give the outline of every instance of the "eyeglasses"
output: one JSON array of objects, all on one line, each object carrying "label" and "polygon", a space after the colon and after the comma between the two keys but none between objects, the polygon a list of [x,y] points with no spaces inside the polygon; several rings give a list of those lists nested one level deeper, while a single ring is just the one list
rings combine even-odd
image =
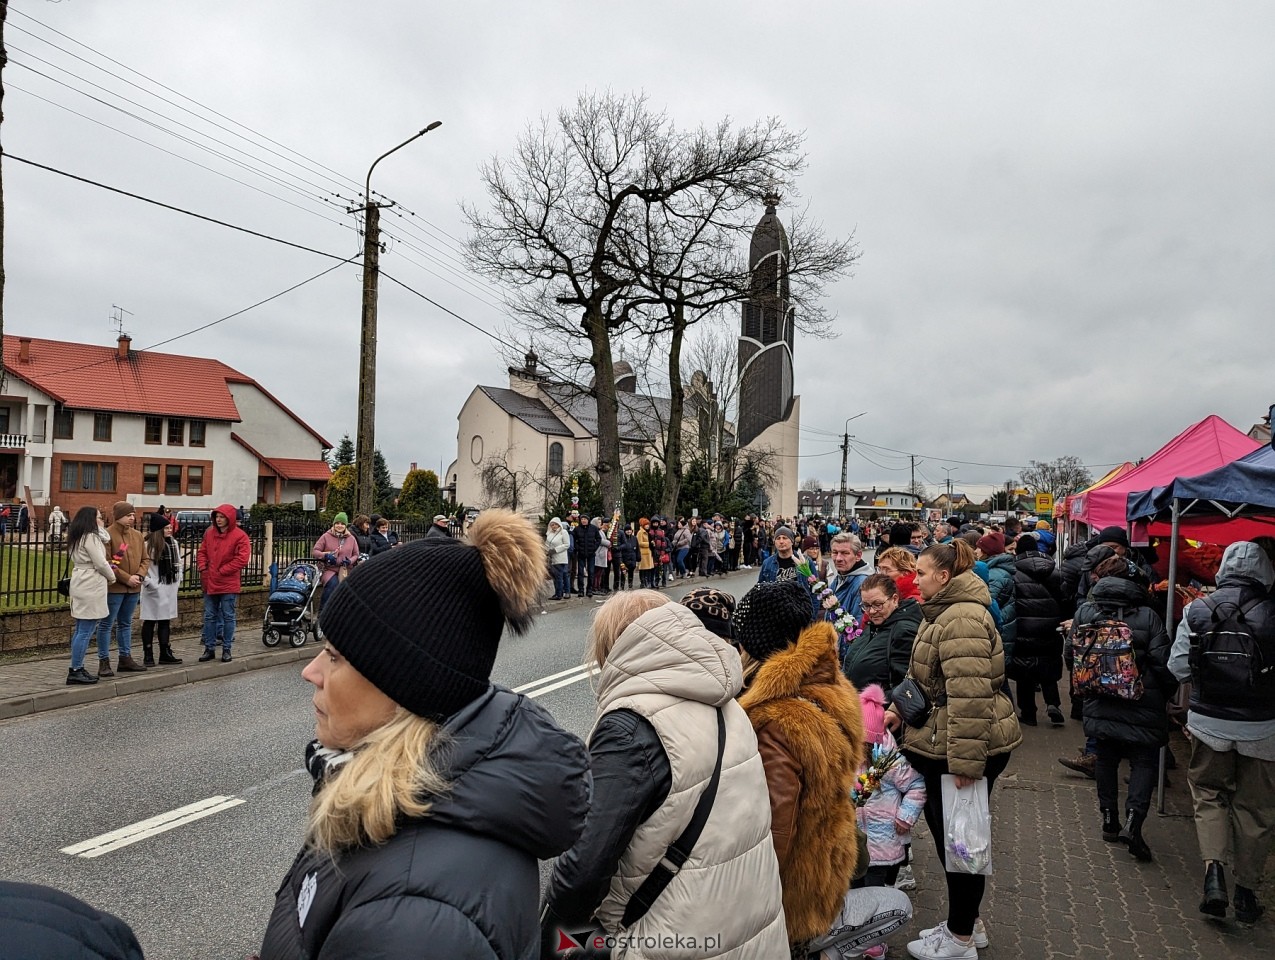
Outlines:
[{"label": "eyeglasses", "polygon": [[880,601],[878,602],[865,602],[861,605],[863,610],[871,612],[881,610],[885,608],[888,605],[889,601]]}]

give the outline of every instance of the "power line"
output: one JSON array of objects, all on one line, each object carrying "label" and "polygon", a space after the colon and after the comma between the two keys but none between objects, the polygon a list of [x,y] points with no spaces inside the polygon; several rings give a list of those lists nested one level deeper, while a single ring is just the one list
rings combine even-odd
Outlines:
[{"label": "power line", "polygon": [[297,249],[347,263],[346,258],[290,241],[178,207],[74,174],[43,164],[23,158],[11,153],[5,153],[6,158],[74,180],[175,212]]}]

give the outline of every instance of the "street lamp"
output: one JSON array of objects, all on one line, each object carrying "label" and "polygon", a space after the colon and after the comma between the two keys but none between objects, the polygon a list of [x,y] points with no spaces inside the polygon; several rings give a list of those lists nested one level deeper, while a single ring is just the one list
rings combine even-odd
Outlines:
[{"label": "street lamp", "polygon": [[376,371],[377,294],[379,274],[379,205],[373,201],[370,189],[370,177],[379,162],[398,150],[441,125],[441,121],[434,121],[414,135],[380,156],[371,165],[366,178],[363,210],[365,215],[360,363],[356,457],[357,469],[356,512],[370,515],[374,510],[375,391]]},{"label": "street lamp", "polygon": [[839,516],[844,517],[846,513],[846,492],[849,444],[848,424],[854,420],[866,415],[867,410],[856,415],[846,418],[842,449],[843,456],[839,497]]}]

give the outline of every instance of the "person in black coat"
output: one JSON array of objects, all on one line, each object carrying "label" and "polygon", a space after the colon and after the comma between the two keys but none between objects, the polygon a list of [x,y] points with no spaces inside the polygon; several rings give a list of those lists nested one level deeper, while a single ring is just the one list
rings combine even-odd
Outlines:
[{"label": "person in black coat", "polygon": [[75,897],[47,886],[0,880],[0,956],[33,960],[65,960],[69,958],[93,958],[97,960],[143,960],[142,950],[134,933],[124,921],[113,915],[99,911]]},{"label": "person in black coat", "polygon": [[879,684],[886,694],[888,707],[891,690],[906,676],[910,664],[912,649],[923,616],[920,605],[913,599],[902,599],[894,579],[884,574],[872,574],[863,581],[860,594],[865,622],[863,634],[849,644],[842,659],[842,671],[858,691],[872,684]]},{"label": "person in black coat", "polygon": [[[1152,853],[1141,832],[1148,813],[1158,765],[1158,750],[1167,744],[1169,728],[1166,706],[1177,691],[1177,682],[1167,667],[1171,646],[1163,621],[1152,605],[1151,594],[1138,581],[1140,572],[1123,557],[1111,556],[1094,569],[1097,579],[1075,616],[1072,637],[1080,627],[1101,620],[1113,619],[1125,622],[1130,630],[1134,658],[1144,690],[1139,699],[1121,699],[1110,696],[1090,696],[1084,700],[1084,730],[1096,743],[1096,781],[1104,841],[1125,843],[1134,857],[1143,862],[1152,861]],[[1131,772],[1124,829],[1120,829],[1118,767],[1122,758],[1130,760]]]},{"label": "person in black coat", "polygon": [[592,583],[596,552],[602,541],[601,530],[582,516],[580,523],[571,530],[572,549],[576,558],[576,596],[592,596]]},{"label": "person in black coat", "polygon": [[1057,628],[1063,619],[1065,604],[1060,573],[1051,559],[1039,552],[1039,541],[1031,534],[1024,534],[1016,540],[1014,567],[1017,625],[1016,640],[1012,656],[1007,664],[1007,677],[1016,681],[1020,721],[1033,726],[1037,725],[1035,689],[1039,685],[1051,725],[1060,726],[1064,723],[1058,683],[1062,676],[1063,656],[1063,639]]},{"label": "person in black coat", "polygon": [[525,519],[507,510],[485,510],[469,529],[467,541],[426,537],[355,569],[320,612],[326,647],[302,672],[315,687],[316,739],[307,750],[307,765],[316,782],[305,844],[279,889],[261,950],[261,960],[341,960],[352,957],[404,960],[426,957],[531,958],[539,951],[539,863],[569,850],[584,828],[590,792],[587,754],[581,741],[558,726],[548,712],[525,696],[494,686],[489,679],[502,633],[527,631],[548,569],[541,538]]}]

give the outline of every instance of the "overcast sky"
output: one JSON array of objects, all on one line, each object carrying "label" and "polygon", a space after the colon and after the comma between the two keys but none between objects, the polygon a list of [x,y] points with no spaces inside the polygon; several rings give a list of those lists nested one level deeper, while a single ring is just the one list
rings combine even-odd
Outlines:
[{"label": "overcast sky", "polygon": [[[436,118],[444,125],[379,165],[373,184],[416,217],[385,216],[392,243],[381,268],[483,328],[501,329],[500,293],[459,266],[460,201],[483,202],[478,164],[511,148],[528,119],[570,103],[584,87],[645,92],[682,125],[774,115],[806,134],[809,163],[800,192],[830,233],[855,236],[863,255],[853,275],[829,290],[840,336],[830,343],[797,340],[795,361],[804,424],[800,474],[837,482],[844,418],[867,410],[851,427],[875,463],[851,456],[851,485],[905,485],[908,461],[879,447],[920,454],[920,480],[977,492],[1006,480],[1026,461],[1074,454],[1095,467],[1149,454],[1188,424],[1215,412],[1245,431],[1275,398],[1271,308],[1275,298],[1275,5],[1268,2],[914,3],[772,3],[430,3],[417,0],[232,0],[200,4],[159,0],[16,0],[10,7],[3,134],[4,151],[344,257],[361,243],[344,208],[376,157]],[[168,212],[6,160],[6,331],[110,344],[112,304],[127,308],[126,327],[140,349],[247,307],[327,268],[333,261]],[[356,429],[360,276],[351,264],[270,303],[164,349],[218,358],[256,378],[333,442]],[[456,456],[456,413],[474,385],[507,382],[492,341],[384,279],[381,294],[377,438],[397,478],[413,460],[437,470]],[[157,82],[284,146],[250,145],[196,118],[195,107]],[[292,190],[77,93],[104,99],[272,175]],[[44,38],[145,88],[131,87],[37,39]],[[218,137],[247,155],[196,137],[179,122]],[[167,115],[166,121],[117,99],[116,93]]]}]

